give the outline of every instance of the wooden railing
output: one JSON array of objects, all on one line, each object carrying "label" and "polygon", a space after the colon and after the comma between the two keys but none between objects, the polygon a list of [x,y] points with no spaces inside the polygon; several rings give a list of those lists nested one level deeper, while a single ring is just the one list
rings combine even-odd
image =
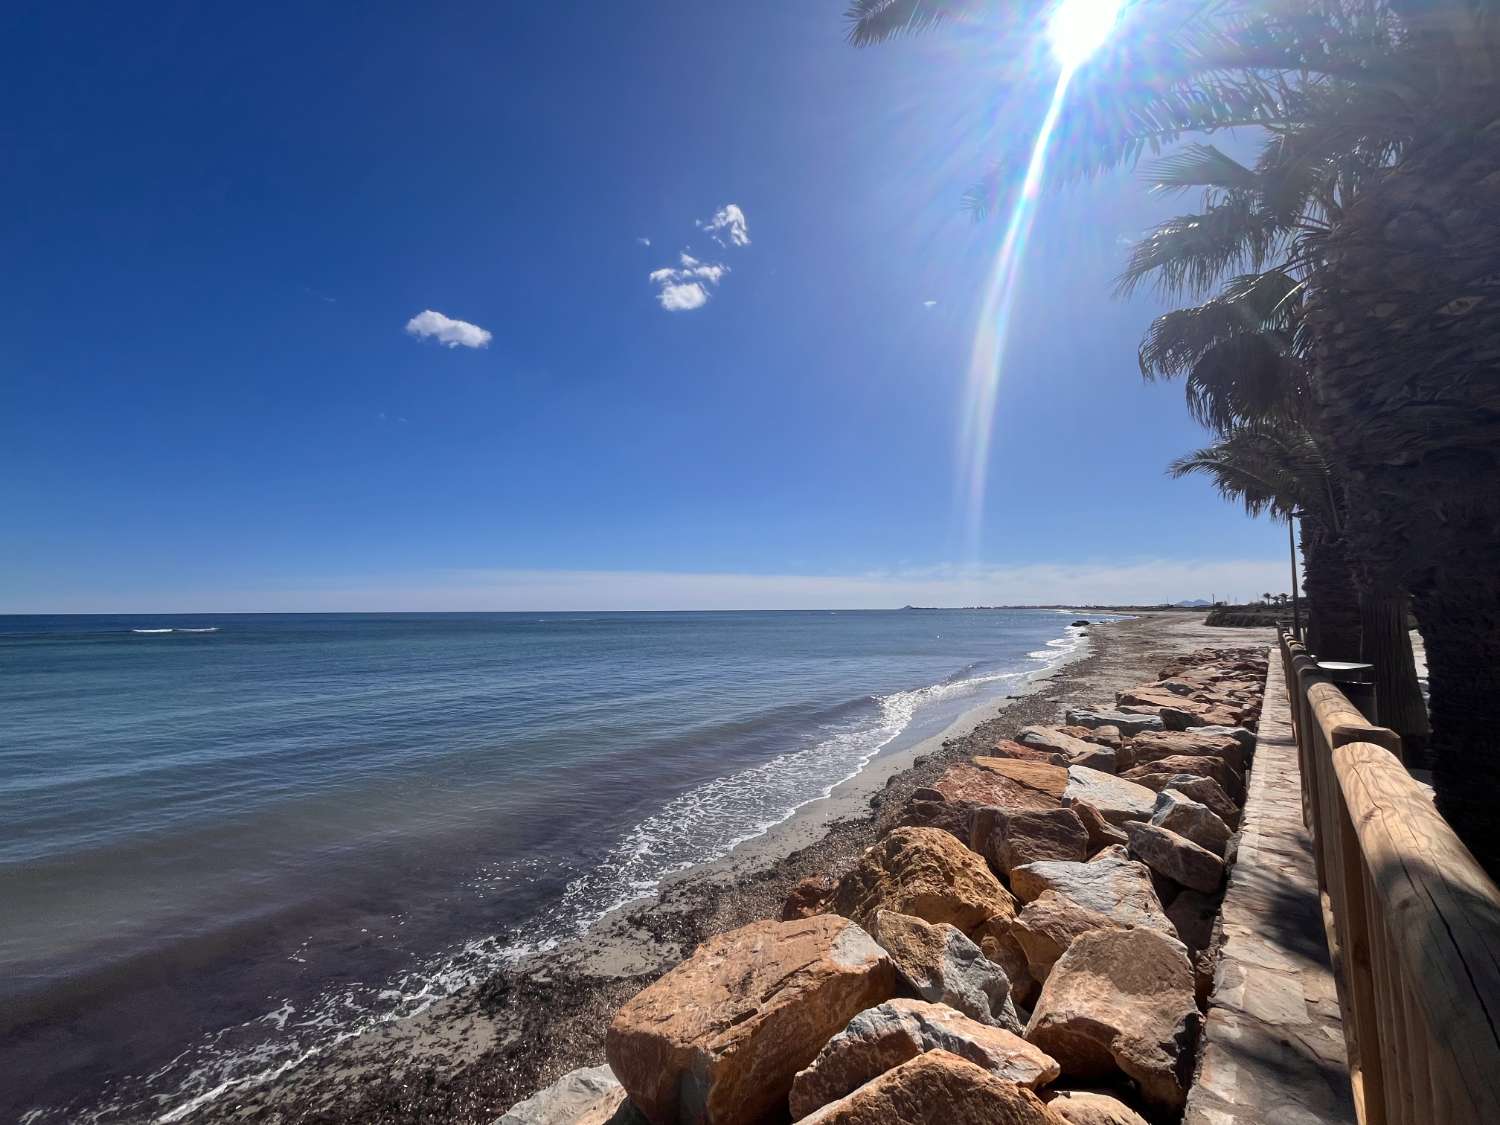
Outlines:
[{"label": "wooden railing", "polygon": [[1372,725],[1318,669],[1301,644],[1282,632],[1281,649],[1301,765],[1304,817],[1312,834],[1325,922],[1342,1012],[1357,1111],[1363,1125],[1500,1124],[1500,892],[1434,807],[1429,793],[1402,766],[1400,739],[1390,730]]}]

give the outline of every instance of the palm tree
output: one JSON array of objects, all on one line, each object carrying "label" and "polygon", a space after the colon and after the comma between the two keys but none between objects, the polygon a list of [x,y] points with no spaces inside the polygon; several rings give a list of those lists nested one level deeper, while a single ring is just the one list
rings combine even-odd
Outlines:
[{"label": "palm tree", "polygon": [[[1283,255],[1305,287],[1304,346],[1317,431],[1350,499],[1347,537],[1378,589],[1409,591],[1429,650],[1434,786],[1441,810],[1487,870],[1500,874],[1500,819],[1491,815],[1500,775],[1492,725],[1500,693],[1500,341],[1500,213],[1494,186],[1500,176],[1500,21],[1490,0],[1224,0],[1220,3],[1138,0],[1117,39],[1078,76],[1110,96],[1077,99],[1060,120],[1050,174],[1057,180],[1098,175],[1171,147],[1190,134],[1257,124],[1271,137],[1259,170],[1285,176],[1285,200],[1256,211],[1230,188],[1178,229],[1158,232],[1192,249],[1178,277],[1201,294],[1227,273]],[[1034,25],[1041,5],[1027,0],[984,4],[974,0],[856,0],[850,10],[852,41],[872,43],[946,18],[993,19],[1005,30]],[[1004,197],[1016,155],[1000,152],[996,167],[970,196],[980,214]]]},{"label": "palm tree", "polygon": [[1175,478],[1191,475],[1206,475],[1224,498],[1241,503],[1250,516],[1268,514],[1281,519],[1301,518],[1304,585],[1311,603],[1310,639],[1320,654],[1353,656],[1359,652],[1360,608],[1343,539],[1344,514],[1342,502],[1326,460],[1309,432],[1293,424],[1261,424],[1236,426],[1222,433],[1215,443],[1173,461],[1167,472]]}]

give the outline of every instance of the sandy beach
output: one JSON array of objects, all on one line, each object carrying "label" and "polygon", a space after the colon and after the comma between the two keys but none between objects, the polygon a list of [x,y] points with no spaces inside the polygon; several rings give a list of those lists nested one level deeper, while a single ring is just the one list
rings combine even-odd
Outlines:
[{"label": "sandy beach", "polygon": [[1211,644],[1252,639],[1249,631],[1206,628],[1200,611],[1153,612],[1090,629],[1088,640],[1066,659],[1024,684],[1002,704],[966,714],[939,735],[901,752],[875,758],[860,774],[720,860],[673,877],[655,897],[623,908],[600,922],[581,940],[535,955],[418,1015],[355,1038],[258,1088],[230,1091],[179,1120],[281,1122],[490,1122],[516,1102],[573,1068],[602,1061],[605,1028],[618,1005],[690,952],[704,937],[778,914],[788,890],[810,874],[840,874],[893,821],[913,790],[932,781],[950,761],[973,754],[1028,724],[1055,720],[1067,706],[1096,703],[1152,674],[1167,655]]}]

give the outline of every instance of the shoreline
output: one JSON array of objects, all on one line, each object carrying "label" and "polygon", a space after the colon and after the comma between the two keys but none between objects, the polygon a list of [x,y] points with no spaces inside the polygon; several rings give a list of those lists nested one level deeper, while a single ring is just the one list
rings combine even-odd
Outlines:
[{"label": "shoreline", "polygon": [[1079,644],[1050,666],[1027,673],[1005,698],[977,704],[934,734],[892,752],[878,752],[860,771],[722,857],[669,876],[655,893],[611,910],[583,936],[551,950],[535,953],[417,1014],[358,1035],[272,1079],[161,1120],[314,1122],[434,1120],[486,1123],[570,1069],[602,1060],[604,1029],[619,1004],[688,954],[706,937],[762,918],[777,917],[788,889],[810,874],[840,874],[898,815],[911,791],[931,781],[946,765],[1027,724],[1053,720],[1065,706],[1090,702],[1138,679],[1164,656],[1227,634],[1201,625],[1201,611],[1155,612],[1092,627]]}]

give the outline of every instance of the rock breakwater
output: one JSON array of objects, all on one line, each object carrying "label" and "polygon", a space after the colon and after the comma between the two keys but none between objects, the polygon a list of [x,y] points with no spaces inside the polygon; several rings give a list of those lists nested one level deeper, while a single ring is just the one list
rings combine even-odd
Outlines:
[{"label": "rock breakwater", "polygon": [[[744,1125],[768,1121],[1172,1121],[1181,1112],[1192,1078],[1214,953],[1214,929],[1253,748],[1267,661],[1261,649],[1210,648],[1179,657],[1160,668],[1156,681],[1119,691],[1109,706],[1068,711],[1066,727],[1030,727],[913,791],[898,821],[842,878],[811,879],[793,891],[778,922],[759,922],[711,939],[618,1011],[610,1027],[606,1055],[619,1088],[599,1083],[599,1121]],[[525,1103],[531,1125],[552,1122],[541,1094]],[[557,1084],[577,1115],[578,1077]]]}]

